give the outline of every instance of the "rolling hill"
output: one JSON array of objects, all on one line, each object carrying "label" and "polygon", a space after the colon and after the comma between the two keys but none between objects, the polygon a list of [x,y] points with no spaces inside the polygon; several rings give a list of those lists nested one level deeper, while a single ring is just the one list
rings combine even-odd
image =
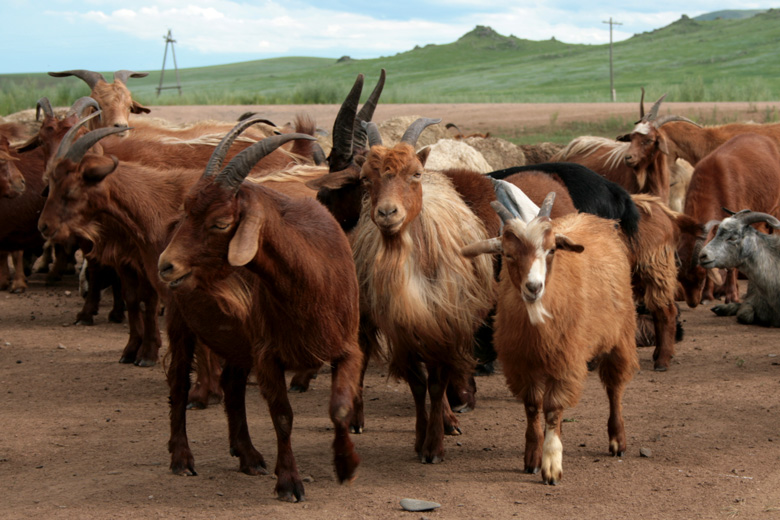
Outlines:
[{"label": "rolling hill", "polygon": [[[338,103],[359,72],[366,74],[368,83],[375,81],[380,68],[387,68],[388,78],[383,103],[478,102],[601,102],[610,100],[608,45],[567,44],[557,40],[535,41],[498,34],[489,27],[479,26],[450,44],[421,46],[392,56],[364,60],[291,57],[253,61],[202,68],[179,69],[184,94],[180,97],[174,89],[155,95],[161,72],[152,70],[147,78],[129,80],[136,99],[146,104],[247,104]],[[780,62],[777,58],[777,47],[780,36],[780,9],[771,9],[746,18],[731,18],[721,14],[708,21],[684,16],[666,27],[639,34],[614,44],[614,77],[617,100],[635,100],[640,87],[646,87],[650,99],[668,91],[668,101],[768,101],[780,99]],[[68,104],[89,91],[79,79],[54,79],[45,74],[0,75],[0,115],[31,107],[44,94],[55,104]],[[173,71],[165,71],[166,86],[175,81]]]}]

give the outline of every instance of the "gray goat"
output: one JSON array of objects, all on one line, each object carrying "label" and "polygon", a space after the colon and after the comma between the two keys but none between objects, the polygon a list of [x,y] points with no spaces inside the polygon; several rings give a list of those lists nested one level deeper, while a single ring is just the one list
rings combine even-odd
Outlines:
[{"label": "gray goat", "polygon": [[[743,303],[732,303],[717,305],[711,309],[717,314],[723,316],[736,315],[739,323],[780,327],[780,237],[776,234],[766,234],[760,232],[750,225],[757,223],[764,223],[776,230],[780,229],[780,220],[770,214],[743,210],[720,222],[716,236],[701,250],[699,258],[702,268],[736,268],[747,276],[749,283],[746,297]],[[714,221],[707,226],[718,223]]]}]

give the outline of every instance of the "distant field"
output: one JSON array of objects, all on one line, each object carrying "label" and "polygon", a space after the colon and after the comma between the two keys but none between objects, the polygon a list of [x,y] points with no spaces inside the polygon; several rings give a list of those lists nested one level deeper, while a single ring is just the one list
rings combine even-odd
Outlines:
[{"label": "distant field", "polygon": [[[498,34],[488,27],[478,27],[451,44],[427,46],[391,56],[368,60],[343,60],[297,57],[281,58],[202,68],[187,68],[179,70],[183,93],[180,97],[176,90],[164,90],[158,98],[155,91],[160,81],[160,71],[150,71],[148,78],[128,80],[135,97],[142,103],[180,105],[317,104],[340,103],[358,73],[366,73],[368,85],[375,81],[382,67],[389,73],[382,103],[513,103],[610,102],[608,45],[569,45],[556,40],[532,41]],[[669,101],[742,101],[755,102],[780,100],[780,62],[777,58],[778,28],[780,24],[780,10],[772,10],[746,19],[697,21],[685,17],[664,28],[638,35],[614,45],[614,76],[617,101],[638,101],[640,87],[645,87],[652,100],[667,92]],[[0,75],[0,116],[35,106],[38,98],[46,96],[56,105],[68,105],[89,91],[80,80],[72,78],[59,79],[43,74]],[[165,72],[165,87],[177,83],[173,69]],[[116,69],[128,68],[128,64],[118,63]]]}]

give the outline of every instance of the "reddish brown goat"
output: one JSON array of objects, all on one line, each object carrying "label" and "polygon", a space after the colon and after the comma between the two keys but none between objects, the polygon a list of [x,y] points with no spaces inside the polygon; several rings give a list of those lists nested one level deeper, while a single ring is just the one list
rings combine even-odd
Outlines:
[{"label": "reddish brown goat", "polygon": [[187,441],[185,421],[189,376],[196,338],[207,344],[227,361],[222,376],[229,427],[231,453],[239,457],[242,471],[252,474],[266,473],[263,456],[253,447],[246,426],[244,397],[247,375],[254,370],[263,396],[267,401],[277,437],[276,494],[282,500],[304,500],[304,490],[291,449],[292,412],[285,387],[284,370],[292,369],[316,370],[324,360],[332,365],[330,416],[335,428],[334,461],[339,482],[353,479],[359,460],[349,437],[353,401],[358,390],[362,360],[358,342],[358,288],[349,243],[333,217],[321,204],[309,198],[291,198],[257,184],[241,183],[262,149],[254,145],[237,156],[220,172],[209,167],[184,201],[184,215],[159,261],[159,275],[172,291],[168,328],[171,358],[168,374],[171,396],[171,469],[178,474],[195,474],[193,457]]},{"label": "reddish brown goat", "polygon": [[[721,220],[724,207],[734,211],[748,208],[780,217],[780,154],[776,142],[769,137],[748,133],[733,137],[714,151],[699,161],[695,168],[686,197],[684,212],[698,224],[698,238],[689,234],[684,234],[679,242],[678,253],[681,264],[679,278],[685,292],[685,299],[688,306],[695,307],[702,301],[707,271],[698,264],[699,251],[711,236],[714,229],[705,229],[705,224],[712,220]],[[726,280],[726,302],[739,302],[736,269],[728,269]],[[704,298],[712,298],[712,294],[706,294]]]}]

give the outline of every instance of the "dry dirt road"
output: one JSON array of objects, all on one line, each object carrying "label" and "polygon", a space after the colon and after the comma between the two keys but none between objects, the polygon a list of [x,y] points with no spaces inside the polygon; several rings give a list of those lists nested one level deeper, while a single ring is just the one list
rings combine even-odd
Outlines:
[{"label": "dry dirt road", "polygon": [[[162,365],[144,369],[117,363],[127,337],[127,326],[107,323],[107,301],[90,329],[71,325],[81,304],[74,276],[53,287],[44,287],[42,275],[33,275],[27,294],[0,294],[0,518],[171,518],[378,519],[551,518],[593,519],[634,518],[659,519],[780,518],[780,345],[778,330],[738,325],[733,318],[718,318],[705,307],[681,310],[687,332],[667,373],[652,372],[651,348],[640,349],[641,370],[627,388],[624,403],[629,450],[620,460],[608,456],[606,425],[609,406],[597,377],[591,374],[580,403],[564,414],[564,478],[557,488],[543,485],[539,476],[522,473],[525,420],[522,406],[510,396],[501,374],[478,379],[477,409],[461,416],[463,436],[446,438],[446,461],[437,465],[421,465],[413,453],[414,404],[407,386],[388,379],[382,362],[371,363],[366,382],[366,432],[353,438],[363,462],[353,485],[338,486],[332,468],[330,447],[333,432],[327,416],[329,377],[323,372],[307,393],[290,396],[295,414],[293,444],[301,474],[306,476],[306,503],[285,504],[274,499],[272,477],[250,477],[238,472],[237,460],[229,456],[225,416],[219,406],[190,413],[188,424],[198,477],[175,477],[169,472],[167,387]],[[511,111],[495,107],[428,107],[387,106],[377,108],[377,120],[404,112],[452,118],[468,130],[511,123]],[[275,440],[266,407],[256,387],[248,387],[249,429],[270,467],[275,463]],[[183,121],[211,118],[232,119],[250,107],[154,107],[153,115]],[[442,508],[428,513],[403,513],[398,500],[407,497],[441,502]],[[282,122],[296,113],[299,107],[269,107],[266,116]],[[520,113],[538,112],[538,122],[548,123],[552,107],[512,107]],[[335,107],[308,107],[326,127]],[[588,113],[595,118],[618,109],[618,105],[592,107]],[[559,107],[561,119],[578,105]],[[636,111],[636,104],[624,105],[628,117]],[[640,457],[640,447],[650,450],[650,457]],[[497,109],[502,118],[490,119]]]}]

